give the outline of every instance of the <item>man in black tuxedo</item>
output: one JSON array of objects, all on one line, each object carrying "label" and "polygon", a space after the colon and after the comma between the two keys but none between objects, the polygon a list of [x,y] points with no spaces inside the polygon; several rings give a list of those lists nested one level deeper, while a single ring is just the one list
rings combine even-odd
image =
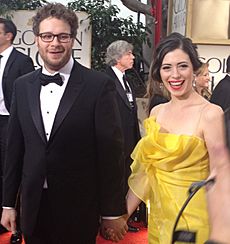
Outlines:
[{"label": "man in black tuxedo", "polygon": [[[135,146],[140,138],[140,134],[137,113],[137,108],[136,99],[132,83],[128,81],[126,76],[125,71],[132,68],[134,63],[133,46],[129,43],[123,40],[117,40],[109,45],[107,49],[106,56],[106,63],[108,66],[106,72],[114,81],[116,85],[117,94],[116,96],[121,117],[122,126],[122,130],[124,137],[124,142],[125,148],[124,159],[125,163],[124,167],[125,177],[125,189],[127,194],[128,188],[128,178],[131,174],[131,170],[130,166],[132,162],[131,154]],[[135,232],[139,230],[131,225],[129,221],[129,231]]]},{"label": "man in black tuxedo", "polygon": [[[2,202],[2,181],[3,167],[5,158],[6,142],[6,137],[7,133],[6,131],[10,110],[11,101],[14,82],[17,78],[21,76],[34,70],[34,67],[32,59],[26,55],[16,50],[13,46],[13,42],[17,33],[17,30],[15,25],[11,20],[0,18],[0,85],[0,146],[0,178],[1,176],[0,185],[0,202]],[[0,225],[0,232],[2,233],[6,230]]]},{"label": "man in black tuxedo", "polygon": [[210,102],[211,102],[220,106],[221,106],[224,111],[228,108],[230,107],[230,69],[230,56],[228,56],[226,64],[226,75],[216,86],[211,96]]},{"label": "man in black tuxedo", "polygon": [[109,238],[114,238],[108,235],[107,231],[112,229],[115,235],[115,241],[122,239],[128,228],[122,215],[126,213],[125,195],[123,189],[124,182],[122,169],[123,139],[120,124],[120,117],[115,97],[115,86],[105,74],[88,69],[81,65],[72,58],[72,48],[77,34],[78,22],[76,14],[61,4],[54,3],[43,6],[33,18],[33,30],[40,55],[44,63],[43,67],[18,79],[15,83],[15,88],[9,124],[6,163],[3,188],[3,213],[1,223],[9,230],[14,230],[16,213],[14,208],[18,191],[21,185],[21,224],[26,244],[68,244],[72,243],[87,244],[95,244],[98,231],[100,216],[101,218],[101,232]]}]

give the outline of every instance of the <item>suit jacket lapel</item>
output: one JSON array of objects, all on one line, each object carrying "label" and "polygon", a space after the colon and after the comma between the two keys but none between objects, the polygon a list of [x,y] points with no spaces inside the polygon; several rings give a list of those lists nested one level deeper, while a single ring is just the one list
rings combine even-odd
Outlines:
[{"label": "suit jacket lapel", "polygon": [[131,109],[130,104],[127,97],[126,93],[121,83],[114,72],[110,66],[107,71],[107,72],[113,79],[115,83],[116,87],[116,89],[118,93],[121,97],[124,102],[128,107],[129,108]]},{"label": "suit jacket lapel", "polygon": [[28,84],[28,99],[31,112],[31,115],[36,128],[37,128],[39,134],[44,142],[46,143],[47,141],[45,134],[43,122],[41,113],[40,100],[40,94],[41,86],[39,78],[39,75],[41,71],[41,69],[38,70],[34,72],[34,77]]},{"label": "suit jacket lapel", "polygon": [[66,116],[70,110],[77,97],[83,86],[84,82],[83,82],[81,66],[76,62],[75,62],[67,85],[62,98],[60,102],[60,104],[56,114],[51,133],[49,141],[50,142],[61,124]]},{"label": "suit jacket lapel", "polygon": [[[71,108],[79,93],[83,85],[82,72],[79,64],[75,62],[72,72],[65,90],[55,117],[50,137],[48,143],[50,143],[55,134],[59,127]],[[41,85],[39,80],[39,76],[41,69],[34,71],[34,77],[28,84],[28,99],[32,118],[36,128],[37,128],[39,134],[44,142],[47,143],[41,111],[40,102],[40,95]]]},{"label": "suit jacket lapel", "polygon": [[6,78],[10,69],[11,65],[15,59],[16,57],[16,51],[14,47],[7,61],[4,71],[2,81],[2,87],[4,91],[6,83]]}]

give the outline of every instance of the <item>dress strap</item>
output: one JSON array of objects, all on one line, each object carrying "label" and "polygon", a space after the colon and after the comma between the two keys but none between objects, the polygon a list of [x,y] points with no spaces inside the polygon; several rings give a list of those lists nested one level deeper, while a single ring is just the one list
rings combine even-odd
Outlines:
[{"label": "dress strap", "polygon": [[208,103],[204,104],[205,105],[200,108],[200,113],[197,123],[196,127],[194,133],[195,131],[194,135],[197,135],[197,133],[200,123],[203,113],[208,105],[209,105],[209,101]]}]

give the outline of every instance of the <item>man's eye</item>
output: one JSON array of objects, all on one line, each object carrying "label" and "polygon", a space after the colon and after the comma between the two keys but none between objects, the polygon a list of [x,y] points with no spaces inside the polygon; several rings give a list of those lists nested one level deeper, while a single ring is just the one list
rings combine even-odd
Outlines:
[{"label": "man's eye", "polygon": [[44,37],[42,38],[47,39],[51,39],[52,37],[52,35],[47,34],[42,36]]},{"label": "man's eye", "polygon": [[69,38],[69,36],[67,35],[62,35],[61,34],[60,39],[64,39],[64,40]]}]

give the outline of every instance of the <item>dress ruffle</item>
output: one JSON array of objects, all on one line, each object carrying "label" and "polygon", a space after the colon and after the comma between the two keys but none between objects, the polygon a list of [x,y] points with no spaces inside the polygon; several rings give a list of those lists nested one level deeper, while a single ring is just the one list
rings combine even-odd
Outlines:
[{"label": "dress ruffle", "polygon": [[[192,183],[206,179],[209,173],[208,154],[205,143],[202,139],[196,136],[171,134],[172,133],[163,133],[159,130],[162,129],[153,116],[144,121],[144,126],[147,134],[139,141],[132,154],[133,162],[131,166],[132,173],[129,179],[129,185],[133,192],[149,206],[149,221],[148,225],[149,237],[149,243],[155,244],[157,243],[166,244],[171,243],[172,230],[178,213],[188,196],[188,191],[189,187]],[[193,198],[185,210],[183,215],[178,225],[178,229],[193,230],[197,231],[197,243],[204,243],[208,238],[209,228],[205,192],[202,188]]]}]

